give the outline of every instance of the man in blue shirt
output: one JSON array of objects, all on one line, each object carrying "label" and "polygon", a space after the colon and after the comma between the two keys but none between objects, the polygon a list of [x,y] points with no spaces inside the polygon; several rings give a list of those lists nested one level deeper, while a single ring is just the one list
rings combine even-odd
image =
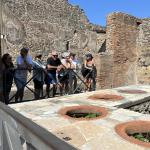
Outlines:
[{"label": "man in blue shirt", "polygon": [[40,99],[43,95],[43,88],[45,76],[45,68],[46,68],[43,63],[41,59],[42,59],[42,54],[38,54],[35,56],[35,60],[32,61],[33,65],[33,75],[34,79],[33,77],[34,87],[34,93],[35,91],[34,96],[35,99]]}]

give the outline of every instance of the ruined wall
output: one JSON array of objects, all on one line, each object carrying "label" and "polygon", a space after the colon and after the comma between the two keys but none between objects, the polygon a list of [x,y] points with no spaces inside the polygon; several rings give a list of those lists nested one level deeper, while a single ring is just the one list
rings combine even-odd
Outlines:
[{"label": "ruined wall", "polygon": [[112,86],[112,74],[113,76],[112,67],[112,55],[111,55],[107,53],[102,53],[104,54],[98,54],[94,55],[96,67],[97,67],[97,89],[102,89],[111,88]]},{"label": "ruined wall", "polygon": [[107,88],[116,87],[133,84],[150,84],[150,19],[139,19],[129,15],[122,13],[113,13],[109,15],[108,15],[107,19],[106,40],[106,51],[102,52],[95,56],[98,73],[97,82],[98,80],[97,87],[100,88]]},{"label": "ruined wall", "polygon": [[[110,77],[112,81],[111,85],[112,87],[116,87],[126,85],[135,84],[136,82],[136,73],[137,53],[136,42],[138,35],[139,31],[138,27],[141,21],[141,20],[129,15],[121,13],[113,13],[109,15],[108,14],[107,21],[107,38],[106,46],[107,52],[113,57],[111,57],[107,60],[110,64],[112,66],[110,70],[108,70],[108,74],[110,71],[112,75]],[[104,66],[104,70],[105,72],[105,68]],[[103,70],[100,71],[103,72]]]},{"label": "ruined wall", "polygon": [[105,39],[105,31],[99,26],[94,25],[90,24],[83,11],[77,6],[73,6],[69,4],[67,0],[9,0],[5,0],[3,5],[3,19],[5,31],[6,38],[5,45],[5,52],[7,51],[14,55],[18,52],[18,49],[24,45],[28,46],[34,56],[35,52],[42,51],[46,57],[51,50],[55,49],[61,52],[66,50],[67,42],[69,45],[70,50],[78,53],[82,53],[87,50],[91,49],[96,52],[97,52]]},{"label": "ruined wall", "polygon": [[142,21],[142,23],[139,28],[140,28],[139,34],[139,38],[137,40],[138,56],[138,60],[137,75],[138,83],[143,84],[150,84],[150,19],[146,19]]},{"label": "ruined wall", "polygon": [[95,54],[95,62],[98,70],[97,83],[97,88],[108,88],[140,83],[150,83],[150,58],[149,60],[150,52],[150,20],[141,20],[129,15],[122,13],[113,13],[107,16],[107,28],[106,30],[99,26],[90,24],[83,11],[77,6],[70,5],[67,0],[5,0],[2,7],[3,25],[3,33],[5,34],[5,38],[2,43],[5,51],[10,53],[15,57],[17,54],[19,48],[25,45],[31,49],[31,54],[33,55],[38,52],[42,52],[46,59],[50,51],[54,49],[58,50],[61,53],[66,50],[68,44],[70,50],[76,53],[83,58],[83,54],[90,50]]}]

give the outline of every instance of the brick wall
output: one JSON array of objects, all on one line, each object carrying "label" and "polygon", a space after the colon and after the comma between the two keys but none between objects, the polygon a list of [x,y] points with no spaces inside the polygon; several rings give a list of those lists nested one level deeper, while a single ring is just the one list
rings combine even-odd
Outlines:
[{"label": "brick wall", "polygon": [[98,55],[94,55],[95,62],[97,69],[97,89],[101,89],[110,88],[112,87],[112,74],[113,76],[112,71],[112,56],[108,54],[96,54]]},{"label": "brick wall", "polygon": [[150,19],[145,19],[140,26],[139,37],[137,41],[138,54],[138,58],[137,75],[138,83],[143,84],[150,84]]},{"label": "brick wall", "polygon": [[138,35],[139,31],[138,27],[141,20],[129,15],[121,13],[113,13],[107,16],[107,38],[106,36],[107,41],[106,45],[107,47],[107,51],[111,56],[112,54],[112,62],[110,70],[111,73],[112,71],[112,87],[116,87],[125,85],[134,84],[136,83],[136,69],[137,53],[136,42]]}]

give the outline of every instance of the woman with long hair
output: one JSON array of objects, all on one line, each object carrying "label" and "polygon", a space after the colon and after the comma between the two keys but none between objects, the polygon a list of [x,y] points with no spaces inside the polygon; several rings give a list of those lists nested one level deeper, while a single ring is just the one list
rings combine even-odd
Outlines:
[{"label": "woman with long hair", "polygon": [[93,57],[91,53],[87,53],[89,54],[86,54],[86,58],[82,67],[82,70],[81,71],[83,76],[85,80],[84,79],[85,83],[85,91],[91,91],[95,90],[96,86],[96,71],[97,73],[96,68],[93,58]]},{"label": "woman with long hair", "polygon": [[12,58],[10,54],[7,53],[2,56],[3,72],[3,89],[4,103],[7,104],[9,103],[9,96],[11,89],[13,81],[14,75],[14,66],[12,60]]}]

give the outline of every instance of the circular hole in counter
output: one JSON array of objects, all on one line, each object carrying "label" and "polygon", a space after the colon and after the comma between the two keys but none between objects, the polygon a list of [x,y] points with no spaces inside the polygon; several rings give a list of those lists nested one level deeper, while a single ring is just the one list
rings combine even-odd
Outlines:
[{"label": "circular hole in counter", "polygon": [[119,90],[117,91],[121,93],[132,94],[146,94],[147,92],[142,90],[128,89],[125,90],[121,89],[123,90]]},{"label": "circular hole in counter", "polygon": [[125,98],[119,95],[113,94],[94,94],[90,96],[87,98],[93,100],[97,100],[110,101],[118,101],[123,99]]},{"label": "circular hole in counter", "polygon": [[120,124],[115,127],[115,129],[118,135],[122,137],[124,139],[132,143],[140,145],[146,147],[150,148],[150,121],[130,121],[132,122],[128,122]]},{"label": "circular hole in counter", "polygon": [[65,118],[79,120],[88,120],[99,119],[105,117],[108,113],[107,109],[103,107],[99,107],[95,106],[83,105],[85,106],[74,106],[62,108],[58,113],[65,117]]}]

